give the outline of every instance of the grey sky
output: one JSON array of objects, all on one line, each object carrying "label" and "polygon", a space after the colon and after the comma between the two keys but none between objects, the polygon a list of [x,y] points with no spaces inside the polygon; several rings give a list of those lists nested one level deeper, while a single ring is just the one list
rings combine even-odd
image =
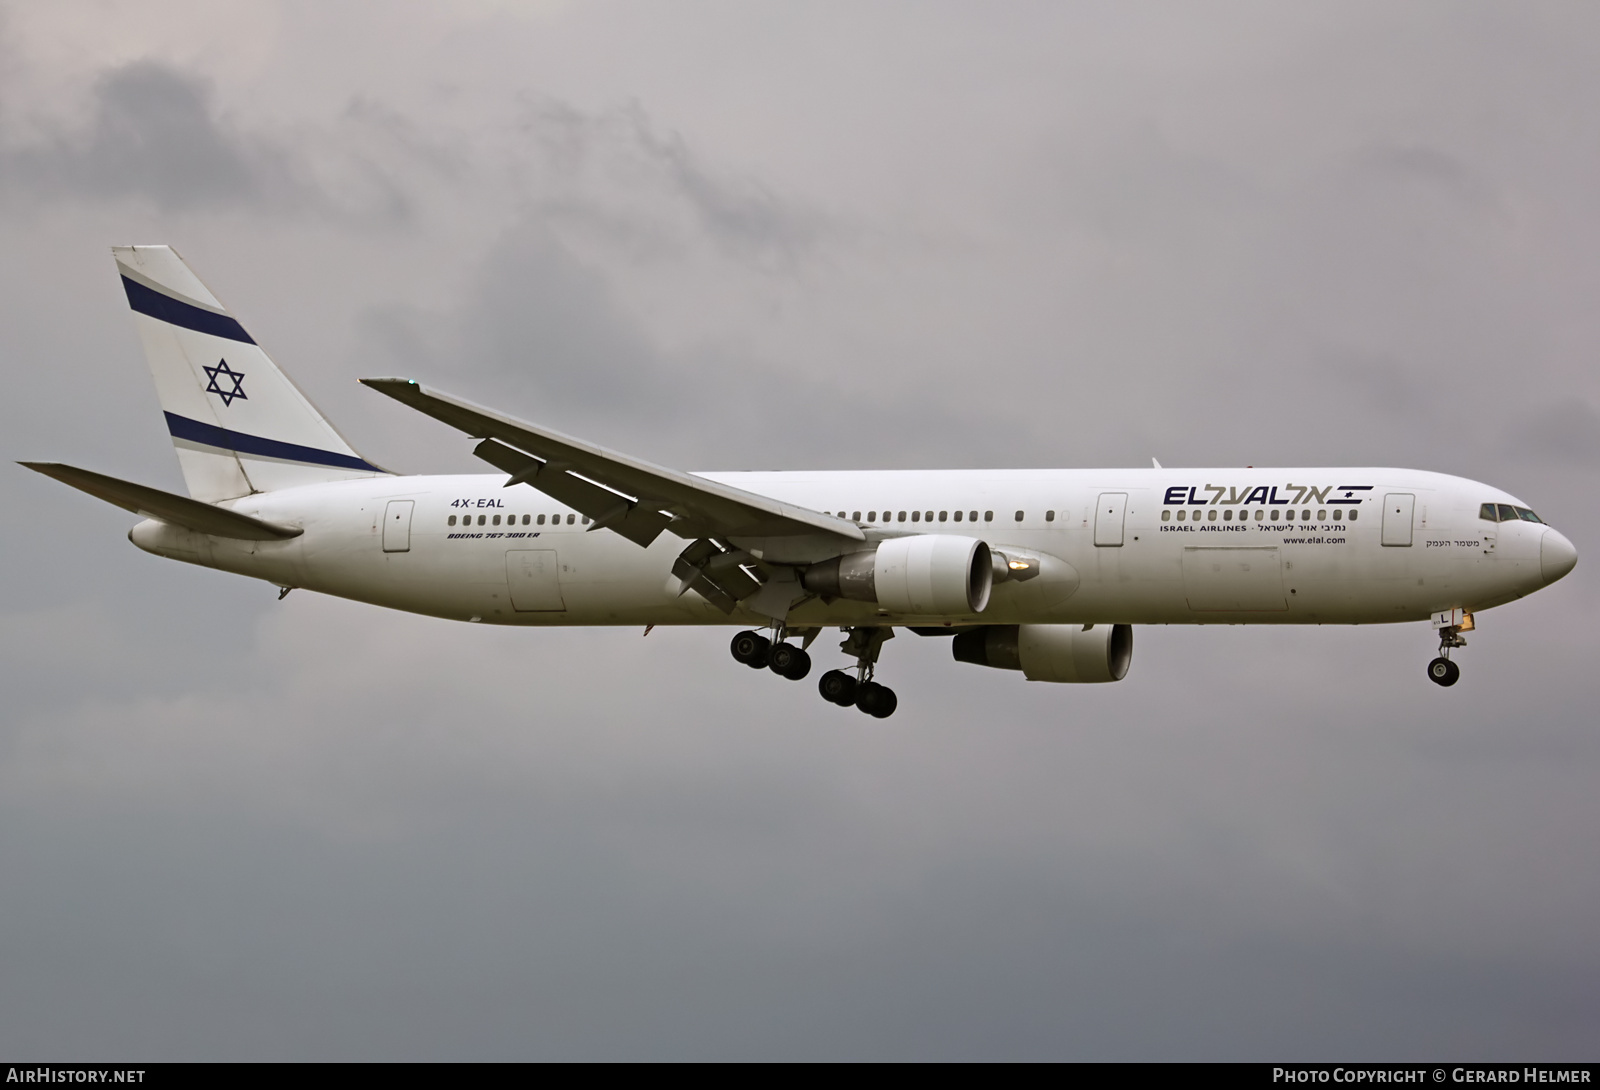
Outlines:
[{"label": "grey sky", "polygon": [[171,242],[366,456],[405,472],[476,471],[468,442],[353,381],[399,373],[667,464],[703,468],[1396,463],[1471,476],[1515,492],[1578,544],[1580,567],[1552,590],[1481,616],[1454,690],[1426,683],[1427,627],[1140,629],[1131,676],[1114,687],[1053,687],[950,662],[947,643],[900,636],[884,652],[902,706],[887,723],[826,707],[812,690],[734,665],[722,630],[496,631],[388,613],[160,561],[129,546],[125,515],[18,468],[0,475],[9,521],[0,612],[0,1052],[72,1058],[1587,1058],[1600,1012],[1597,689],[1586,636],[1600,518],[1591,497],[1600,463],[1599,13],[1572,4],[570,4],[484,1],[443,5],[104,4],[0,6],[0,224],[4,224],[1,427],[11,458],[60,460],[174,489],[182,486],[107,249],[117,242]]}]

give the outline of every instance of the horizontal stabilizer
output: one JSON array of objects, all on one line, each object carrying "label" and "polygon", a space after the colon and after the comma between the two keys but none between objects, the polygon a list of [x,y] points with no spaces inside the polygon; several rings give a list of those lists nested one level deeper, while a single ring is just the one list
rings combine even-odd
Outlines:
[{"label": "horizontal stabilizer", "polygon": [[136,514],[212,536],[248,540],[281,540],[299,536],[304,531],[297,527],[278,525],[240,514],[200,501],[59,463],[20,462],[19,464]]}]

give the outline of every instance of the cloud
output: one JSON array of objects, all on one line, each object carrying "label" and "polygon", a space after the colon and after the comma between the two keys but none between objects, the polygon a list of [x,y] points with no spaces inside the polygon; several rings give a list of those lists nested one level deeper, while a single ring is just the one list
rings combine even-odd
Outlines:
[{"label": "cloud", "polygon": [[1413,183],[1433,192],[1446,195],[1473,212],[1503,218],[1509,213],[1505,202],[1482,172],[1461,158],[1438,148],[1417,144],[1402,145],[1384,142],[1371,144],[1358,150],[1354,157],[1355,171],[1393,183]]},{"label": "cloud", "polygon": [[1575,399],[1541,408],[1507,430],[1505,441],[1505,452],[1514,457],[1532,457],[1539,461],[1591,466],[1600,463],[1600,414],[1587,402]]},{"label": "cloud", "polygon": [[788,270],[805,259],[828,230],[824,216],[786,201],[756,179],[710,168],[679,132],[661,132],[637,100],[607,110],[586,112],[558,99],[544,97],[530,106],[524,128],[540,150],[551,191],[541,202],[554,221],[591,231],[637,254],[671,258],[684,249],[704,242],[726,256],[773,270]]},{"label": "cloud", "polygon": [[163,209],[272,204],[301,195],[290,154],[270,142],[241,135],[216,116],[209,89],[202,81],[154,61],[129,64],[102,77],[93,88],[91,117],[81,129],[4,153],[3,168],[14,186],[47,196],[68,195],[82,199],[140,197]]},{"label": "cloud", "polygon": [[[122,540],[132,517],[12,466],[0,622],[0,1042],[15,1054],[184,1058],[1258,1058],[1265,1055],[1567,1055],[1588,1046],[1597,1016],[1594,676],[1582,634],[1595,584],[1588,559],[1556,587],[1480,616],[1455,690],[1427,683],[1428,625],[1141,627],[1132,673],[1118,686],[1049,686],[951,661],[949,642],[901,634],[879,664],[902,706],[880,723],[726,657],[727,630],[500,630],[385,612],[147,557]],[[764,15],[577,5],[541,22],[293,9],[248,73],[201,50],[105,64],[85,115],[4,153],[11,318],[0,329],[15,451],[181,488],[103,243],[157,225],[273,340],[272,350],[377,460],[432,471],[442,450],[474,469],[469,439],[354,385],[356,375],[403,372],[496,407],[684,468],[1147,462],[1417,463],[1510,486],[1580,545],[1600,539],[1588,496],[1596,425],[1589,376],[1597,171],[1582,112],[1600,65],[1570,62],[1600,36],[1541,28],[1464,46],[1454,6],[1395,15],[1340,6],[1177,36],[1157,17],[1051,7],[1049,25],[914,8],[808,13],[775,33]],[[1548,109],[1522,97],[1556,58],[1565,73]],[[203,183],[150,165],[186,146]],[[844,663],[832,631],[811,648],[820,670]],[[172,14],[157,4],[141,41],[170,37]],[[1506,232],[1494,193],[1531,212]],[[87,163],[133,164],[92,189]]]},{"label": "cloud", "polygon": [[150,59],[126,65],[104,74],[91,88],[89,117],[78,127],[62,126],[44,136],[0,151],[0,185],[36,200],[88,202],[129,199],[147,202],[163,213],[229,210],[339,218],[358,223],[395,224],[410,215],[410,199],[393,179],[405,171],[435,173],[449,169],[445,157],[390,111],[358,97],[328,127],[276,135],[250,129],[218,111],[212,86],[201,77]]}]

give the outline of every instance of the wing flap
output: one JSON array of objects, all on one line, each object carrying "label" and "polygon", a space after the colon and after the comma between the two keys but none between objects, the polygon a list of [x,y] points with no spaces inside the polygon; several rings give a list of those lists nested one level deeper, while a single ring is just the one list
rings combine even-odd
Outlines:
[{"label": "wing flap", "polygon": [[[554,431],[510,418],[457,398],[425,388],[410,379],[363,379],[362,383],[473,437],[497,441],[498,447],[479,446],[478,455],[501,469],[517,464],[510,483],[526,483],[598,520],[605,516],[610,529],[626,525],[638,535],[626,534],[632,540],[652,540],[653,513],[670,512],[667,528],[682,537],[755,537],[829,533],[848,541],[865,541],[865,534],[853,522],[640,460]],[[513,463],[502,448],[524,455],[524,463]],[[582,489],[581,483],[611,494],[608,498]],[[579,497],[596,508],[592,511],[567,496]],[[632,505],[618,513],[619,502]]]},{"label": "wing flap", "polygon": [[507,484],[528,484],[592,519],[591,530],[608,528],[646,548],[674,519],[646,502],[622,494],[531,456],[493,439],[486,439],[474,449],[474,455],[511,475]]},{"label": "wing flap", "polygon": [[284,540],[303,534],[302,528],[270,523],[197,500],[59,463],[19,462],[24,466],[133,513],[212,536],[248,540]]}]

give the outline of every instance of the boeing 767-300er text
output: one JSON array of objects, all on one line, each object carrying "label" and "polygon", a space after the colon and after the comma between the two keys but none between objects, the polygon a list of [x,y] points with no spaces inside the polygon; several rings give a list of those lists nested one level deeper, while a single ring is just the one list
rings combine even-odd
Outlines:
[{"label": "boeing 767-300er text", "polygon": [[498,472],[479,476],[399,476],[368,462],[345,441],[169,246],[132,246],[113,250],[190,495],[185,497],[57,463],[22,464],[144,517],[128,534],[136,546],[161,556],[392,608],[465,621],[513,625],[734,625],[733,657],[795,681],[810,672],[809,645],[825,627],[839,627],[855,669],[824,672],[818,688],[827,700],[884,718],[897,706],[893,691],[873,679],[881,647],[899,626],[921,635],[950,635],[956,661],[1016,671],[1037,682],[1110,682],[1128,673],[1134,624],[1357,624],[1432,620],[1440,649],[1426,670],[1436,684],[1453,685],[1460,671],[1450,657],[1479,613],[1557,581],[1576,565],[1575,547],[1516,497],[1482,483],[1438,473],[1384,468],[1137,469],[686,473],[649,463],[401,379],[364,379],[368,386],[478,440],[474,453]]}]

